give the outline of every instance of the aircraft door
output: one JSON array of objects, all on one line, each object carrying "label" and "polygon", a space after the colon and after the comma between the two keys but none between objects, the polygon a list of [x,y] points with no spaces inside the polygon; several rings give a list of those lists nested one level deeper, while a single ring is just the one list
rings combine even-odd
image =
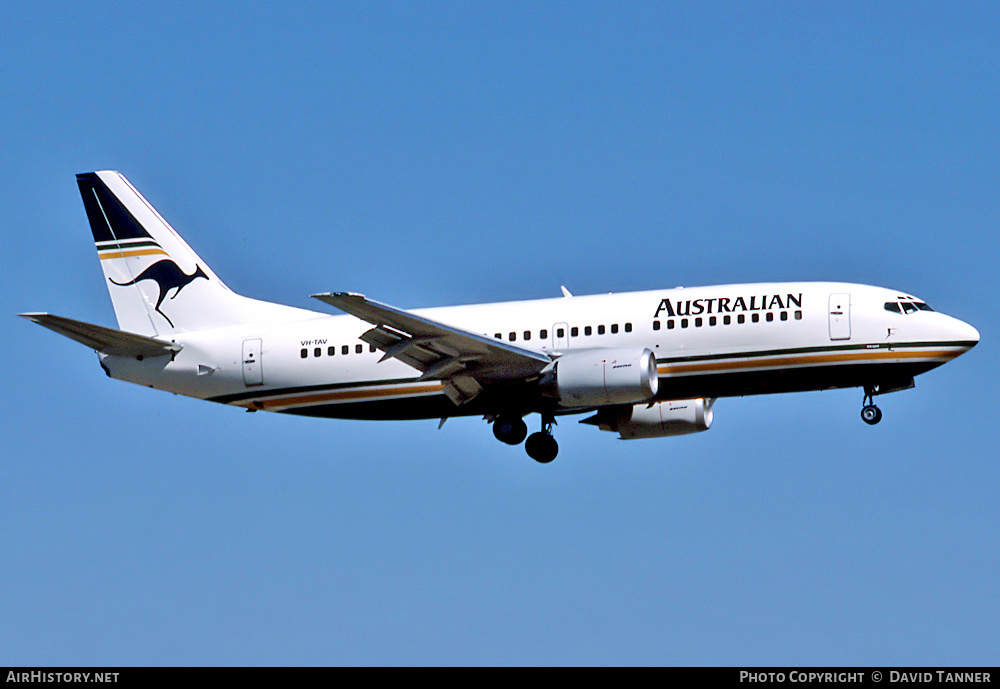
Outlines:
[{"label": "aircraft door", "polygon": [[569,329],[567,323],[555,323],[552,328],[552,343],[554,351],[566,351],[569,347]]},{"label": "aircraft door", "polygon": [[244,381],[247,386],[263,385],[261,360],[262,339],[248,339],[243,342],[243,350],[242,361]]},{"label": "aircraft door", "polygon": [[831,340],[847,340],[851,338],[850,312],[850,294],[831,294],[829,300],[829,334]]}]

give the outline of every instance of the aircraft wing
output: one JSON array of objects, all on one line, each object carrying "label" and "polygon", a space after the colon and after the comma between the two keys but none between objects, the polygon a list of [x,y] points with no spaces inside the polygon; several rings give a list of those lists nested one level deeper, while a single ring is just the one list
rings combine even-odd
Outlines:
[{"label": "aircraft wing", "polygon": [[457,405],[469,401],[482,390],[482,383],[521,380],[537,374],[552,361],[545,353],[510,344],[436,321],[368,299],[360,294],[342,292],[311,295],[316,298],[375,326],[360,338],[384,352],[382,359],[396,358],[422,372],[421,379],[437,379],[445,381],[445,392]]},{"label": "aircraft wing", "polygon": [[113,329],[84,322],[45,313],[24,313],[19,315],[25,318],[98,351],[106,354],[120,356],[162,356],[180,351],[182,346],[137,334]]}]

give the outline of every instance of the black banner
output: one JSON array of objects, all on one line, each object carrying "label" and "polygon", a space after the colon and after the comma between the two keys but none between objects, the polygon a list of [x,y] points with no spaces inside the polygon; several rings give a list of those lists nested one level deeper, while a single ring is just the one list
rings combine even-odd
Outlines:
[{"label": "black banner", "polygon": [[[990,685],[1000,680],[1000,675],[995,668],[951,667],[929,667],[835,667],[697,668],[691,667],[661,668],[667,678],[704,682],[709,680],[746,685],[862,685],[967,684]],[[66,685],[133,685],[158,680],[184,681],[182,676],[187,675],[189,679],[234,679],[244,673],[247,680],[268,681],[269,676],[275,681],[303,680],[320,676],[330,668],[225,667],[111,668],[55,668],[22,667],[18,668],[0,668],[0,674],[5,686],[61,684]]]}]

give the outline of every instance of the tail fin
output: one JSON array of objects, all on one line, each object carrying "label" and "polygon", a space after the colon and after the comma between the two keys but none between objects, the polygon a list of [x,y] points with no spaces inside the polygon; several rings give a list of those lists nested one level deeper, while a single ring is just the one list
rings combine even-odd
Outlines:
[{"label": "tail fin", "polygon": [[238,323],[273,319],[277,315],[274,310],[287,308],[242,297],[231,291],[158,213],[120,173],[112,171],[77,174],[77,180],[91,227],[119,326],[122,330],[143,335],[159,335],[224,326]]}]

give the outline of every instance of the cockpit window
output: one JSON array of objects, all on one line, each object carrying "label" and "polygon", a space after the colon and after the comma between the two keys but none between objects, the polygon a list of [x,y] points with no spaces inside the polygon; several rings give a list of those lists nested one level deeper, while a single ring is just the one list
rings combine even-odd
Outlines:
[{"label": "cockpit window", "polygon": [[919,310],[924,311],[933,311],[933,309],[927,304],[910,297],[900,297],[898,300],[885,302],[884,306],[885,310],[890,312],[907,314],[914,313]]}]

